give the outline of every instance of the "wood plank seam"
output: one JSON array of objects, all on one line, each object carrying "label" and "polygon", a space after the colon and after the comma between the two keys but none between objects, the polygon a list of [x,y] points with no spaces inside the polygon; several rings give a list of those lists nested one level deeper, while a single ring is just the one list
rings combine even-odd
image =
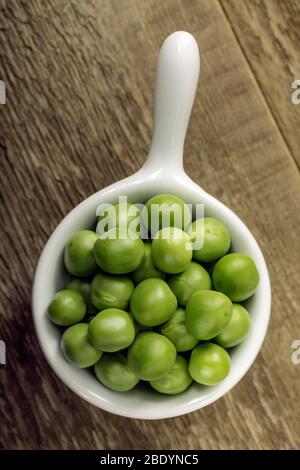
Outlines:
[{"label": "wood plank seam", "polygon": [[277,119],[270,106],[267,98],[261,86],[254,70],[249,60],[242,44],[230,20],[230,18],[226,11],[226,9],[223,5],[223,0],[217,0],[221,10],[238,45],[248,68],[251,76],[256,86],[265,105],[268,110],[271,119],[280,137],[283,142],[286,149],[300,177],[300,167],[286,138]]}]

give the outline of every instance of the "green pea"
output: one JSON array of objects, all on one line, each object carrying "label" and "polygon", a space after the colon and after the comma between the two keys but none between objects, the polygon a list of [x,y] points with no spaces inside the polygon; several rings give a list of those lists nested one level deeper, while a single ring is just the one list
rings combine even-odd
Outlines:
[{"label": "green pea", "polygon": [[207,385],[214,385],[225,379],[229,372],[230,368],[230,357],[226,350],[219,345],[207,342],[198,346],[192,351],[189,364],[189,373],[194,380],[200,384]]},{"label": "green pea", "polygon": [[109,308],[118,308],[122,310],[126,310],[128,306],[130,298],[134,289],[134,284],[128,277],[122,276],[117,276],[99,273],[94,278],[91,284],[91,297],[93,305],[100,311]]},{"label": "green pea", "polygon": [[89,367],[93,365],[99,360],[103,353],[92,346],[88,339],[88,325],[85,323],[79,323],[68,328],[64,333],[61,340],[61,347],[64,355],[67,360],[74,365],[80,368],[84,368]]},{"label": "green pea", "polygon": [[168,320],[176,309],[177,305],[177,301],[175,296],[166,282],[161,279],[151,278],[143,281],[137,285],[132,295],[130,303],[130,309],[136,321],[145,326],[154,326],[159,325]]},{"label": "green pea", "polygon": [[170,371],[176,359],[176,350],[173,344],[166,337],[154,332],[143,332],[138,335],[128,351],[128,362],[129,366],[132,370],[140,379],[148,381],[156,380],[162,377]]},{"label": "green pea", "polygon": [[93,248],[95,243],[98,238],[97,234],[95,232],[88,230],[79,230],[70,238],[65,247],[64,254],[64,262],[67,270],[73,275],[79,277],[86,277],[92,275],[96,271],[97,265],[93,253]]},{"label": "green pea", "polygon": [[153,197],[147,201],[146,206],[148,229],[154,235],[159,230],[165,227],[177,227],[181,229],[187,229],[191,220],[191,214],[187,204],[180,198],[171,194],[160,194]]},{"label": "green pea", "polygon": [[168,227],[160,230],[155,236],[152,243],[152,257],[154,265],[160,270],[170,274],[176,274],[186,270],[192,258],[192,251],[190,239],[188,235],[180,229],[175,227]]},{"label": "green pea", "polygon": [[232,313],[232,304],[229,298],[220,292],[216,292],[211,290],[197,290],[190,298],[186,307],[186,323],[188,331],[195,337],[201,340],[208,340],[218,335],[230,320]]},{"label": "green pea", "polygon": [[191,335],[187,329],[185,319],[185,310],[182,308],[178,308],[174,313],[169,321],[166,322],[161,328],[161,333],[169,339],[174,345],[177,351],[180,352],[188,351],[194,348],[198,342],[198,339]]},{"label": "green pea", "polygon": [[242,306],[238,304],[233,304],[232,316],[228,324],[226,325],[215,339],[217,343],[225,348],[229,348],[237,345],[243,341],[246,337],[250,328],[251,322],[249,314],[247,310]]},{"label": "green pea", "polygon": [[196,291],[200,289],[209,290],[212,286],[211,279],[208,273],[202,266],[195,262],[191,262],[186,269],[186,270],[181,273],[171,276],[167,281],[171,289],[175,294],[180,305],[185,306],[188,300],[192,294]]},{"label": "green pea", "polygon": [[214,218],[206,217],[205,218],[199,219],[193,222],[191,226],[190,236],[193,241],[198,240],[203,243],[202,247],[194,250],[193,257],[196,261],[203,262],[210,262],[216,260],[227,253],[230,247],[231,241],[230,234],[228,230],[221,222]]},{"label": "green pea", "polygon": [[190,385],[192,381],[191,377],[188,370],[188,366],[186,361],[181,355],[177,355],[175,362],[170,371],[164,376],[160,379],[156,380],[150,382],[150,385],[156,390],[161,393],[169,395],[179,394],[186,390]]},{"label": "green pea", "polygon": [[144,256],[144,244],[142,240],[138,238],[136,233],[126,229],[118,227],[107,232],[105,238],[101,238],[97,240],[94,246],[94,255],[97,262],[101,269],[112,274],[125,274],[134,271],[142,263]]},{"label": "green pea", "polygon": [[146,242],[144,246],[145,250],[145,254],[144,259],[138,268],[132,273],[132,277],[136,285],[137,284],[146,279],[151,278],[158,278],[165,279],[166,275],[160,271],[153,265],[151,244]]},{"label": "green pea", "polygon": [[48,318],[54,323],[61,326],[68,326],[78,322],[82,320],[86,313],[86,307],[83,296],[79,293],[72,290],[65,289],[60,291],[55,294],[48,308]]},{"label": "green pea", "polygon": [[128,313],[122,310],[115,308],[110,308],[105,310],[104,310],[95,316],[89,324],[88,334],[90,342],[98,349],[105,352],[116,352],[129,346],[133,342],[135,335],[135,329],[132,321]]},{"label": "green pea", "polygon": [[256,266],[250,256],[240,253],[233,253],[225,256],[218,261],[215,266],[213,272],[213,282],[215,289],[224,293],[234,302],[240,302],[249,298],[255,291],[259,282],[259,274]]},{"label": "green pea", "polygon": [[100,235],[118,226],[122,226],[127,227],[134,231],[139,231],[141,222],[141,213],[140,209],[136,206],[128,202],[121,202],[114,205],[110,205],[104,209],[98,218],[97,233]]},{"label": "green pea", "polygon": [[87,308],[88,311],[92,310],[93,308],[91,301],[91,285],[90,283],[86,281],[81,279],[73,278],[67,283],[66,288],[80,293],[84,298]]},{"label": "green pea", "polygon": [[131,390],[139,381],[139,380],[128,366],[127,359],[123,355],[119,353],[109,354],[105,353],[97,363],[94,368],[96,376],[100,382],[110,389],[116,391],[121,392],[125,392]]}]

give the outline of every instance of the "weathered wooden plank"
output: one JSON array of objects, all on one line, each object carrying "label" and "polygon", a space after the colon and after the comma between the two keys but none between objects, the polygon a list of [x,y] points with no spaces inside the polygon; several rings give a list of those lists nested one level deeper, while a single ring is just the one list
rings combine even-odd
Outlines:
[{"label": "weathered wooden plank", "polygon": [[300,55],[299,51],[300,37],[299,23],[300,19],[300,3],[296,0],[281,1],[277,0],[248,0],[244,1],[220,0],[221,4],[252,71],[261,89],[262,94],[267,103],[284,139],[286,144],[294,158],[299,170],[300,167],[300,141],[299,137],[300,115],[299,90],[295,96],[296,101],[292,103],[292,94],[296,91],[291,84],[296,80],[300,80]]}]

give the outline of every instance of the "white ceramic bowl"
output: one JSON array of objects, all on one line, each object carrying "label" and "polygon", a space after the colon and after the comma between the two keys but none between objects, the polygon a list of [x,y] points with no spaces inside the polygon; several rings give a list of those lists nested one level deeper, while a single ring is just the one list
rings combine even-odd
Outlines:
[{"label": "white ceramic bowl", "polygon": [[[72,390],[90,403],[109,412],[127,417],[145,419],[161,419],[185,414],[206,406],[221,397],[240,381],[254,361],[262,345],[267,329],[270,315],[271,293],[269,276],[263,255],[255,239],[241,220],[229,209],[194,183],[183,171],[182,154],[185,135],[199,75],[199,52],[195,40],[189,33],[177,32],[167,38],[160,51],[156,84],[155,129],[149,156],[143,168],[133,175],[109,186],[86,199],[69,213],[58,226],[49,239],[42,253],[36,271],[33,288],[32,299],[33,318],[37,336],[46,359],[59,378]],[[217,385],[209,387],[194,384],[185,392],[177,396],[165,396],[138,386],[128,393],[113,392],[100,384],[90,370],[77,369],[65,360],[60,350],[60,332],[47,318],[46,313],[48,305],[56,291],[63,288],[66,275],[63,265],[63,251],[67,240],[78,230],[95,226],[97,205],[104,202],[116,202],[120,195],[127,195],[130,202],[143,202],[153,195],[164,192],[176,194],[189,203],[205,203],[205,215],[216,217],[224,223],[231,232],[233,251],[248,253],[256,263],[260,274],[260,281],[256,293],[247,303],[252,319],[252,327],[246,340],[231,352],[232,364],[230,372],[226,379]]]}]

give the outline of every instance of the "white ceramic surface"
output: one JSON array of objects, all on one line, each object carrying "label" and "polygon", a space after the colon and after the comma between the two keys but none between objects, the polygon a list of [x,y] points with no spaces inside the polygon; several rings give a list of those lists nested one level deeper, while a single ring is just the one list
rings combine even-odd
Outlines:
[{"label": "white ceramic surface", "polygon": [[[32,299],[33,318],[38,339],[47,361],[58,376],[70,389],[95,406],[116,414],[133,418],[150,419],[159,419],[172,417],[188,413],[210,404],[222,396],[238,383],[252,364],[262,345],[267,329],[270,315],[271,295],[269,276],[263,255],[255,239],[241,220],[229,209],[194,183],[184,172],[182,159],[184,139],[197,85],[200,65],[199,53],[196,41],[188,32],[175,32],[166,39],[159,54],[156,87],[155,112],[155,128],[153,140],[148,158],[144,166],[135,174],[99,191],[82,202],[65,217],[50,237],[42,253],[36,271],[33,288]],[[64,287],[65,272],[63,266],[63,252],[66,241],[77,230],[94,226],[96,209],[100,202],[116,202],[120,195],[127,195],[131,202],[143,202],[157,193],[175,193],[189,203],[205,203],[205,215],[214,216],[222,221],[231,232],[234,251],[246,252],[254,259],[260,274],[260,283],[254,296],[249,300],[247,306],[252,316],[252,327],[247,339],[231,353],[232,365],[229,375],[224,381],[214,387],[207,387],[194,384],[185,392],[177,396],[164,396],[144,388],[137,387],[131,392],[122,394],[111,391],[101,385],[90,371],[77,369],[66,361],[60,351],[60,332],[46,317],[47,308],[55,292]]]}]

